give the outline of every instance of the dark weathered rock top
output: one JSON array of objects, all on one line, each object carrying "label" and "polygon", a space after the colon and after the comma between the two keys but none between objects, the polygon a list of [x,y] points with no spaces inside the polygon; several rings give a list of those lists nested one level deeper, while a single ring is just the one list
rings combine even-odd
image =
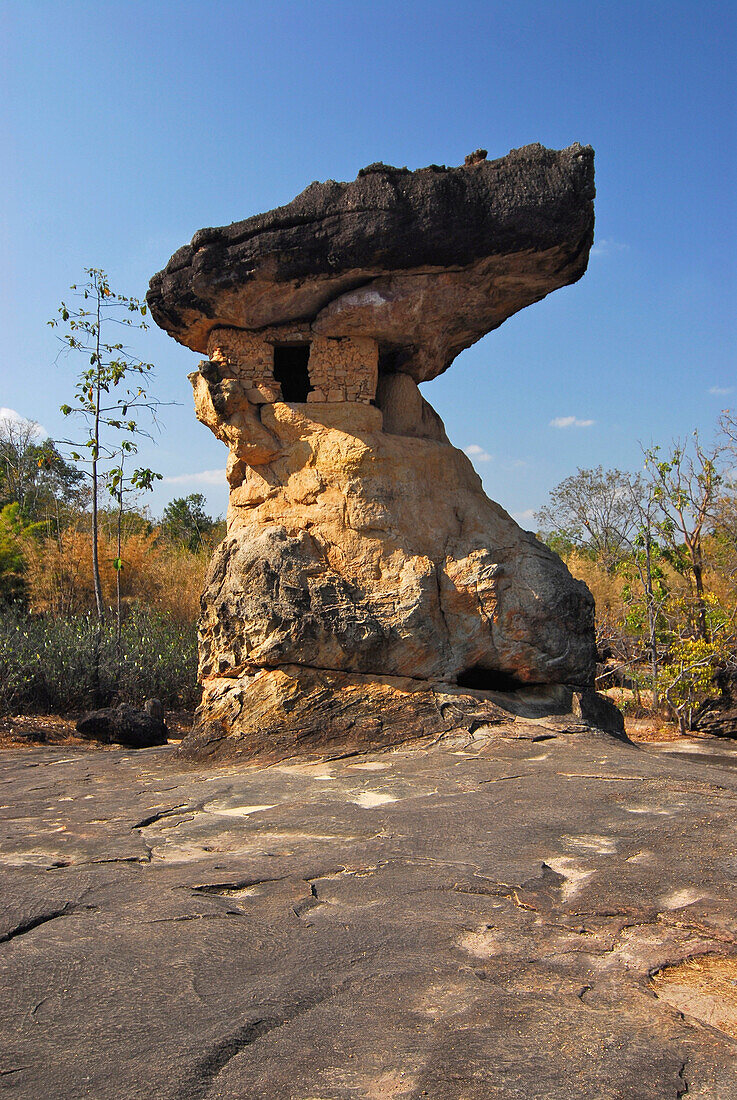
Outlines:
[{"label": "dark weathered rock top", "polygon": [[402,368],[420,380],[439,374],[460,351],[519,309],[582,277],[593,238],[593,149],[576,144],[557,152],[537,144],[511,151],[506,157],[452,168],[432,166],[415,171],[375,163],[362,170],[355,181],[314,183],[287,205],[226,227],[201,229],[151,281],[148,300],[154,320],[181,343],[206,353],[209,332],[220,325],[250,330],[308,320],[317,332],[328,335],[370,335],[379,339],[385,354],[400,354]]}]

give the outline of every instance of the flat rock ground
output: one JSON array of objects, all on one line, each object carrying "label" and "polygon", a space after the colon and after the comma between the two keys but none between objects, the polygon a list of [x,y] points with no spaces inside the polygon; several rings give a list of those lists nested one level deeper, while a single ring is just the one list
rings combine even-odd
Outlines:
[{"label": "flat rock ground", "polygon": [[137,752],[52,746],[0,752],[0,1090],[17,1099],[186,1100],[376,1100],[429,1097],[438,1100],[661,1100],[737,1098],[737,908],[735,904],[736,749],[714,742],[684,754],[678,745],[637,747],[591,732],[571,733],[540,723],[520,738],[517,725],[477,739],[336,759],[209,770],[182,766],[168,747]]}]

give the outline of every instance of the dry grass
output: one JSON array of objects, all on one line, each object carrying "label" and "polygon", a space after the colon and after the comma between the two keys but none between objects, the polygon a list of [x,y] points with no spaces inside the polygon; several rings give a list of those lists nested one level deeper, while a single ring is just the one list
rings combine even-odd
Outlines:
[{"label": "dry grass", "polygon": [[[196,622],[200,612],[200,599],[211,548],[206,546],[196,554],[161,539],[154,531],[147,533],[135,532],[125,536],[122,552],[121,593],[124,606],[142,606],[168,615],[177,622]],[[35,613],[62,615],[80,614],[95,609],[92,580],[90,535],[87,531],[69,527],[56,538],[48,538],[40,542],[29,540],[25,546],[26,570],[31,610]],[[116,572],[113,564],[117,556],[116,540],[103,531],[99,543],[101,581],[105,605],[114,607],[116,599]]]},{"label": "dry grass", "polygon": [[638,743],[663,743],[676,741],[681,737],[677,725],[655,716],[647,717],[625,717],[625,726],[627,734],[632,741]]},{"label": "dry grass", "polygon": [[722,1031],[737,1040],[737,958],[731,957],[703,956],[674,966],[666,967],[651,977],[651,983],[657,996],[682,1012]]}]

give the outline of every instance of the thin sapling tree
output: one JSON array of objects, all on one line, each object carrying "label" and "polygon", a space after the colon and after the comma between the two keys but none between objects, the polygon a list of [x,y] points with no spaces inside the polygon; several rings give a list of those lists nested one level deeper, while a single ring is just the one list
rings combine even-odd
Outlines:
[{"label": "thin sapling tree", "polygon": [[162,475],[147,468],[137,468],[128,476],[125,469],[126,458],[136,451],[135,444],[130,440],[123,440],[116,458],[119,464],[107,470],[105,477],[106,488],[116,503],[116,556],[113,560],[116,578],[116,642],[120,647],[122,627],[122,599],[121,580],[124,563],[122,555],[122,529],[124,509],[124,500],[127,495],[140,491],[152,490],[156,480],[161,480]]},{"label": "thin sapling tree", "polygon": [[[84,464],[91,483],[92,530],[91,537],[93,583],[97,613],[101,623],[105,615],[100,574],[99,551],[100,489],[107,487],[122,507],[122,491],[126,482],[123,460],[137,452],[136,438],[151,434],[138,423],[141,412],[149,413],[152,423],[156,423],[156,412],[161,402],[149,395],[147,385],[154,365],[141,359],[117,337],[119,328],[147,329],[145,302],[111,291],[107,275],[99,268],[84,269],[88,281],[71,286],[79,303],[75,307],[62,302],[58,310],[59,317],[48,322],[51,327],[63,329],[64,351],[79,353],[88,362],[76,379],[74,403],[61,405],[62,414],[80,419],[84,425],[83,434],[76,440],[63,440],[73,460]],[[128,478],[129,486],[150,489],[158,475],[149,469],[138,468]],[[122,562],[119,548],[114,564],[119,577]]]}]

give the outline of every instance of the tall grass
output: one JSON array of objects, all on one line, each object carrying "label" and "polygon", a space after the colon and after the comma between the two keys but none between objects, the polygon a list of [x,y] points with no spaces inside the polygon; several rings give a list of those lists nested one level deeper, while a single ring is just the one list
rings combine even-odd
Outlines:
[{"label": "tall grass", "polygon": [[116,643],[114,623],[102,625],[89,613],[74,616],[30,615],[11,608],[0,611],[0,713],[75,712],[125,701],[136,705],[154,696],[170,707],[190,707],[198,702],[196,625],[178,621],[166,614],[141,610],[132,610],[123,623],[120,647]]},{"label": "tall grass", "polygon": [[[146,606],[153,614],[162,613],[182,624],[195,622],[199,614],[199,599],[212,549],[205,545],[196,553],[162,539],[154,532],[133,531],[125,534],[123,544],[121,582],[124,609]],[[24,544],[25,574],[31,611],[63,617],[80,616],[95,607],[92,583],[90,533],[83,528],[81,516],[78,526],[69,526],[53,538],[26,539]],[[99,548],[100,569],[104,600],[109,607],[115,603],[117,573],[113,565],[117,557],[117,548],[114,536],[103,530],[100,535]]]}]

